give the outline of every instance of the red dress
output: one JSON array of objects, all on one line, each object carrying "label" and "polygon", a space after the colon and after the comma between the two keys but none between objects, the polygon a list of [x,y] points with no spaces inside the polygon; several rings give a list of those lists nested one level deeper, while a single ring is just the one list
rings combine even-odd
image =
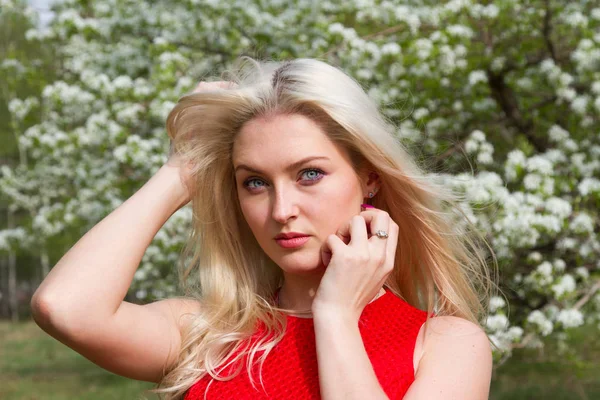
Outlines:
[{"label": "red dress", "polygon": [[[191,386],[183,400],[203,400],[207,385],[211,382],[206,396],[206,400],[223,399],[291,399],[320,399],[318,370],[313,319],[287,315],[287,330],[281,342],[274,347],[265,360],[262,371],[265,393],[261,386],[257,366],[252,371],[256,389],[252,387],[244,362],[240,375],[229,381],[213,381],[209,374]],[[401,400],[414,380],[413,357],[416,339],[421,326],[426,320],[426,312],[413,307],[387,289],[385,294],[368,304],[360,317],[359,328],[365,348],[379,382],[388,397],[393,400]]]}]

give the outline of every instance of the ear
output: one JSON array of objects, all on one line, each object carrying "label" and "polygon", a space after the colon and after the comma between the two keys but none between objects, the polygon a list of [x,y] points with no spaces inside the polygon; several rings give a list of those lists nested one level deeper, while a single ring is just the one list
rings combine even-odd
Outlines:
[{"label": "ear", "polygon": [[375,171],[367,169],[363,169],[360,174],[361,184],[363,191],[363,196],[368,199],[373,198],[381,186],[381,180],[379,176]]}]

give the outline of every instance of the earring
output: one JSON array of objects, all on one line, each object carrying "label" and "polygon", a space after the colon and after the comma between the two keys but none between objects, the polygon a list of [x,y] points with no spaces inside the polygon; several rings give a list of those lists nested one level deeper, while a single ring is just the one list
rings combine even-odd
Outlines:
[{"label": "earring", "polygon": [[369,198],[373,198],[374,197],[374,193],[373,192],[369,192],[368,195]]}]

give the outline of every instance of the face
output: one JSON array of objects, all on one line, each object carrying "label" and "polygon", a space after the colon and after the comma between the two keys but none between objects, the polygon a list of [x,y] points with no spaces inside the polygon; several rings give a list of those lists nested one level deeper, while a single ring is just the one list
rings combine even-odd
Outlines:
[{"label": "face", "polygon": [[[235,140],[232,155],[239,201],[245,219],[264,252],[286,272],[295,274],[322,272],[324,267],[321,258],[321,247],[328,235],[334,234],[341,225],[360,213],[360,204],[364,201],[366,179],[356,173],[345,150],[334,144],[314,121],[302,115],[295,114],[255,118],[244,125]],[[283,232],[296,232],[309,237],[295,242],[305,242],[293,247],[284,247],[285,243],[278,242],[274,237]]]}]

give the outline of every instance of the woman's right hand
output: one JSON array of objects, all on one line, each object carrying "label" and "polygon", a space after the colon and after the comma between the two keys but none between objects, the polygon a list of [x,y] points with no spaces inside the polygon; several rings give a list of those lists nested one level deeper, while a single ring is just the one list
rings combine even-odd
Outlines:
[{"label": "woman's right hand", "polygon": [[[169,148],[169,157],[165,165],[165,166],[177,169],[183,189],[186,194],[185,199],[181,206],[183,206],[191,201],[191,193],[193,193],[195,186],[192,175],[193,169],[193,165],[189,163],[184,166],[180,155],[174,152],[172,146]],[[196,93],[206,91],[210,91],[216,89],[226,89],[233,88],[237,86],[234,82],[226,81],[216,81],[214,82],[200,82],[193,91],[192,93]]]}]

